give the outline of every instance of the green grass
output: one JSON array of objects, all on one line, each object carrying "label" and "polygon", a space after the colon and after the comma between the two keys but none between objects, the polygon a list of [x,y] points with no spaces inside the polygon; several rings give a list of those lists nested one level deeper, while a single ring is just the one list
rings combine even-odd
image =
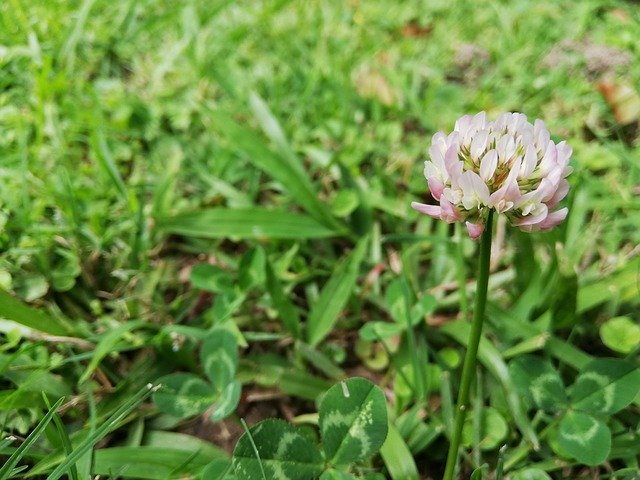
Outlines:
[{"label": "green grass", "polygon": [[[52,401],[67,398],[52,423],[21,453],[21,466],[35,478],[61,474],[70,443],[78,477],[144,478],[133,462],[149,463],[149,479],[199,474],[204,465],[224,455],[192,424],[163,414],[138,394],[145,385],[175,371],[202,374],[198,351],[209,330],[220,325],[235,333],[242,352],[238,376],[248,396],[286,397],[294,416],[316,412],[311,402],[340,376],[371,374],[390,393],[393,440],[364,471],[379,471],[393,480],[441,475],[449,432],[447,392],[457,392],[466,329],[458,321],[472,303],[478,246],[446,225],[410,211],[410,201],[427,198],[422,166],[433,132],[450,129],[464,113],[518,111],[544,119],[553,135],[567,140],[574,150],[568,220],[548,234],[501,233],[489,288],[487,339],[480,346],[481,384],[472,389],[472,404],[494,407],[506,422],[510,433],[493,449],[470,448],[462,472],[467,476],[486,461],[493,472],[500,458],[508,475],[535,466],[554,478],[578,478],[589,470],[558,454],[552,415],[522,405],[505,365],[527,352],[550,360],[569,386],[591,358],[624,357],[638,365],[638,350],[618,350],[600,340],[600,326],[618,315],[639,322],[640,178],[638,120],[621,127],[597,86],[605,78],[640,91],[640,14],[633,2],[595,0],[562,2],[314,1],[6,0],[0,4],[0,400],[1,436],[16,435],[14,443],[1,443],[0,455],[10,456],[49,411],[41,392]],[[607,420],[614,437],[608,463],[592,468],[592,476],[638,467],[638,402]],[[241,433],[240,417],[260,416],[259,400],[244,400],[224,425]],[[359,338],[358,329],[374,320],[392,324],[393,333],[373,341]],[[606,70],[593,68],[614,58],[614,50],[594,59],[593,46],[607,45],[630,59]],[[191,276],[191,268],[204,262],[214,265],[205,279]],[[159,441],[159,435],[190,435],[189,448],[179,441]],[[436,307],[420,314],[427,293],[436,297]]]}]

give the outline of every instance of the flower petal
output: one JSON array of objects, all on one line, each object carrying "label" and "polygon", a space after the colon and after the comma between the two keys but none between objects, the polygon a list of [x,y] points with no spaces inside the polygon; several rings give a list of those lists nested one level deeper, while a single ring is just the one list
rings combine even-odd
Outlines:
[{"label": "flower petal", "polygon": [[531,144],[529,144],[525,153],[519,177],[522,178],[526,178],[533,173],[537,163],[537,156],[535,147]]},{"label": "flower petal", "polygon": [[481,130],[475,134],[471,144],[470,150],[471,156],[473,160],[478,160],[486,148],[489,135],[488,130]]},{"label": "flower petal", "polygon": [[498,156],[496,150],[492,149],[487,152],[481,160],[479,172],[480,172],[480,176],[485,182],[489,180],[494,174],[497,167]]},{"label": "flower petal", "polygon": [[469,235],[473,240],[477,239],[481,236],[484,231],[485,227],[485,225],[481,223],[477,223],[465,222]]},{"label": "flower petal", "polygon": [[432,205],[424,204],[416,202],[412,202],[411,205],[412,208],[419,212],[430,216],[434,218],[441,218],[441,207],[436,205]]},{"label": "flower petal", "polygon": [[513,220],[512,224],[516,226],[530,226],[539,224],[543,222],[547,218],[548,214],[548,207],[544,204],[540,204],[538,210],[540,211],[533,215],[528,215],[522,218]]},{"label": "flower petal", "polygon": [[439,200],[443,190],[444,186],[436,177],[432,176],[427,178],[427,181],[431,195],[437,200]]},{"label": "flower petal", "polygon": [[556,211],[549,213],[544,221],[537,226],[542,230],[548,230],[558,225],[563,222],[566,217],[568,213],[568,208],[564,207]]},{"label": "flower petal", "polygon": [[445,195],[441,195],[440,202],[441,211],[440,218],[448,223],[453,223],[462,220],[462,217],[460,213],[447,199]]},{"label": "flower petal", "polygon": [[557,189],[555,193],[549,200],[545,202],[550,209],[555,207],[559,202],[565,198],[569,191],[569,183],[564,179],[562,179],[559,184]]}]

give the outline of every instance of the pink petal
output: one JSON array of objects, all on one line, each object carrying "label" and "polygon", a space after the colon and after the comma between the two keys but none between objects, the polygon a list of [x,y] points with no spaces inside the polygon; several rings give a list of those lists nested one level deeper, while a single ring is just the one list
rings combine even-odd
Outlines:
[{"label": "pink petal", "polygon": [[469,222],[465,222],[469,235],[474,240],[479,238],[482,234],[484,230],[485,226],[485,225],[480,223],[476,224]]},{"label": "pink petal", "polygon": [[434,218],[440,219],[442,210],[440,206],[424,204],[416,202],[412,202],[411,205],[412,208],[419,212],[430,216]]},{"label": "pink petal", "polygon": [[462,220],[462,217],[460,213],[447,199],[443,194],[440,199],[441,214],[440,218],[448,223],[453,223]]},{"label": "pink petal", "polygon": [[559,184],[557,189],[555,193],[549,200],[545,202],[550,209],[554,208],[559,202],[565,198],[569,191],[569,183],[564,179],[562,179]]},{"label": "pink petal", "polygon": [[531,226],[535,225],[540,224],[547,218],[548,214],[548,209],[545,204],[542,204],[544,210],[540,214],[533,216],[534,215],[529,215],[520,219],[515,220],[511,223],[516,226]]},{"label": "pink petal", "polygon": [[446,152],[444,156],[444,163],[446,170],[451,177],[459,174],[462,170],[462,163],[458,159],[458,146],[455,144],[449,147]]},{"label": "pink petal", "polygon": [[548,230],[558,225],[563,222],[566,217],[568,213],[568,208],[565,207],[558,210],[548,214],[545,220],[537,226],[542,230]]},{"label": "pink petal", "polygon": [[432,176],[427,178],[427,182],[432,196],[437,200],[439,200],[441,196],[444,186],[436,177]]}]

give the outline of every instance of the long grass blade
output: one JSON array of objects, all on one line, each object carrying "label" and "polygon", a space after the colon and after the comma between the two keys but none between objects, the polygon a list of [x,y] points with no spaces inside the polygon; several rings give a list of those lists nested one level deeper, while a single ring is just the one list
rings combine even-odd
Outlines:
[{"label": "long grass blade", "polygon": [[9,478],[17,464],[31,446],[36,442],[56,413],[57,408],[61,405],[65,398],[60,398],[49,410],[45,416],[40,421],[26,439],[14,452],[0,470],[0,480],[5,480]]},{"label": "long grass blade", "polygon": [[82,455],[89,450],[108,433],[116,427],[135,408],[158,388],[158,386],[147,385],[134,395],[124,404],[119,408],[99,427],[73,450],[67,457],[49,476],[47,480],[57,480],[69,470],[71,466],[75,464]]}]

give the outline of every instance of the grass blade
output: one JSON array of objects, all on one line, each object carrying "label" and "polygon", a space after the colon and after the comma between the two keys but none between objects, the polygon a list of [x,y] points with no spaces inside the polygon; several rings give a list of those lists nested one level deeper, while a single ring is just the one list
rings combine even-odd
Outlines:
[{"label": "grass blade", "polygon": [[273,270],[274,269],[268,259],[265,265],[266,271],[266,286],[271,298],[272,303],[276,310],[285,327],[291,334],[294,338],[299,339],[301,335],[300,328],[300,318],[295,306],[283,290],[281,285]]},{"label": "grass blade", "polygon": [[380,451],[382,457],[392,480],[419,480],[419,476],[415,462],[412,454],[393,422],[389,422],[387,438]]},{"label": "grass blade", "polygon": [[[59,415],[54,410],[53,421],[59,437],[63,446],[66,455],[71,453],[73,449],[71,441],[62,422]],[[72,465],[70,472],[70,476],[72,480],[79,480],[78,472],[76,466]],[[48,399],[46,395],[43,394],[44,401],[48,408],[51,409],[51,406]]]},{"label": "grass blade", "polygon": [[310,310],[307,327],[307,338],[310,345],[315,346],[326,337],[337,321],[340,313],[347,302],[356,283],[360,265],[363,259],[368,241],[365,236],[356,246],[350,256],[339,263],[331,277],[323,289],[317,301]]},{"label": "grass blade", "polygon": [[42,309],[34,309],[8,293],[4,291],[0,290],[0,317],[6,318],[29,328],[53,335],[66,335],[69,333],[67,327],[59,320],[46,314]]},{"label": "grass blade", "polygon": [[17,448],[0,470],[0,480],[6,480],[12,474],[13,470],[23,456],[31,446],[35,443],[55,414],[57,409],[65,399],[61,397],[49,410],[23,443]]},{"label": "grass blade", "polygon": [[158,388],[151,385],[147,385],[134,395],[124,404],[113,413],[108,419],[80,444],[68,455],[64,462],[59,465],[49,476],[47,480],[57,480],[69,470],[71,466],[75,464],[81,456],[89,450],[108,433],[114,428],[134,409],[152,393]]},{"label": "grass blade", "polygon": [[158,228],[166,233],[170,233],[205,238],[227,238],[232,237],[246,239],[250,238],[259,239],[269,238],[280,239],[297,239],[324,238],[338,235],[337,231],[329,229],[306,215],[294,214],[283,210],[262,208],[236,209],[214,208],[179,215],[158,221]]},{"label": "grass blade", "polygon": [[208,117],[216,131],[220,133],[233,145],[238,147],[246,156],[251,163],[262,170],[284,186],[291,195],[308,213],[325,226],[335,230],[346,230],[332,215],[327,205],[319,200],[317,193],[308,175],[303,169],[296,158],[276,154],[251,130],[242,126],[223,113],[210,111]]}]

